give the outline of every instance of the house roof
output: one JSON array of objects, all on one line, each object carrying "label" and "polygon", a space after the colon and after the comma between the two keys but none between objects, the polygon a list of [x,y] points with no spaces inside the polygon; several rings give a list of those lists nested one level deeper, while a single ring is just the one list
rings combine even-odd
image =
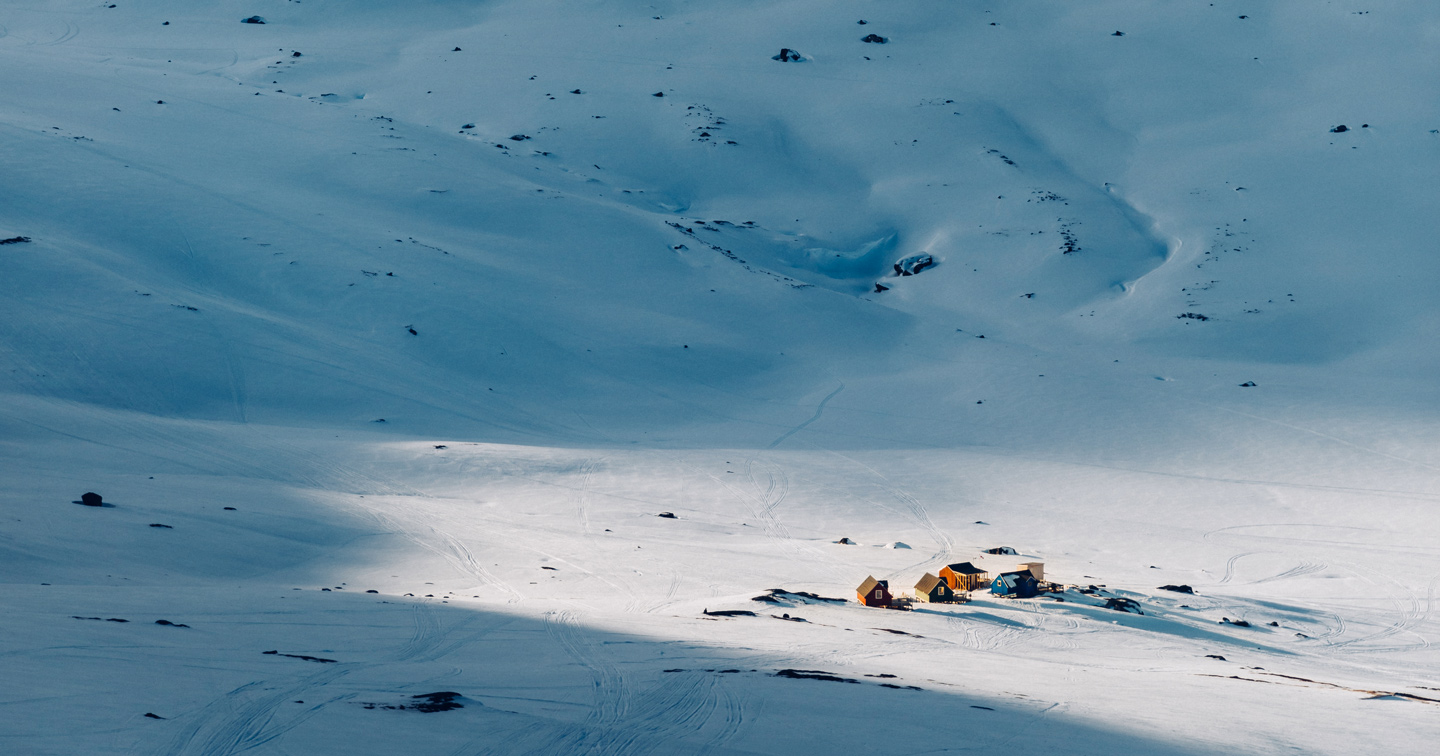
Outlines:
[{"label": "house roof", "polygon": [[1034,576],[1029,569],[1022,569],[1001,573],[995,580],[1003,580],[1007,578],[1017,578],[1021,577],[1034,579]]},{"label": "house roof", "polygon": [[927,572],[915,586],[915,590],[928,594],[938,585],[944,585],[943,581],[937,576]]},{"label": "house roof", "polygon": [[882,580],[877,580],[871,576],[867,576],[866,580],[857,588],[857,592],[861,594],[867,594],[874,590],[877,586],[888,591],[888,581]]},{"label": "house roof", "polygon": [[970,562],[964,562],[960,563],[946,565],[951,571],[957,574],[985,574],[986,570],[976,567]]}]

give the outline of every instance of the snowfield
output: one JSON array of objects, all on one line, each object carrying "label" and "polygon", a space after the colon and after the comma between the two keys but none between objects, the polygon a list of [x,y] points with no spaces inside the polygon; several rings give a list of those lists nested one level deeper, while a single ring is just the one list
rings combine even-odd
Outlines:
[{"label": "snowfield", "polygon": [[[1440,12],[1424,3],[1154,0],[1043,2],[387,0],[9,0],[0,16],[0,753],[25,754],[1156,754],[1430,754],[1440,728],[1440,345],[1440,69],[1433,56]],[[854,588],[870,574],[904,594],[926,573],[967,560],[995,573],[1037,560],[1064,593],[889,611],[857,605]],[[1106,608],[1107,599],[1133,599],[1142,615]]]}]

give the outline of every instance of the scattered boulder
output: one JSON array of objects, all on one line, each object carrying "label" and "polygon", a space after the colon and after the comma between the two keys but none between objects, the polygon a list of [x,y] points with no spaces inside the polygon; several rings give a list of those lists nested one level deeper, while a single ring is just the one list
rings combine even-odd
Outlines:
[{"label": "scattered boulder", "polygon": [[801,62],[806,59],[796,51],[788,48],[781,48],[779,54],[772,56],[772,60],[784,62]]},{"label": "scattered boulder", "polygon": [[931,255],[922,253],[904,258],[894,263],[893,268],[896,274],[900,276],[911,276],[917,274],[926,268],[934,266],[935,262]]},{"label": "scattered boulder", "polygon": [[155,620],[155,624],[165,626],[181,628],[189,628],[190,626],[186,624],[176,623],[163,619]]},{"label": "scattered boulder", "polygon": [[996,547],[984,550],[984,553],[995,555],[1017,555],[1018,553],[1014,548],[1006,546],[1002,546],[1000,547]]},{"label": "scattered boulder", "polygon": [[149,527],[153,528],[168,529],[173,529],[173,527],[165,524],[159,523],[150,523]]},{"label": "scattered boulder", "polygon": [[656,515],[657,517],[671,519],[678,519],[674,513],[670,512],[661,512]]},{"label": "scattered boulder", "polygon": [[843,537],[834,543],[844,545],[855,545],[857,543],[847,537]]},{"label": "scattered boulder", "polygon": [[143,715],[145,718],[149,718],[158,720],[162,720],[167,719],[151,712],[150,712],[148,712]]},{"label": "scattered boulder", "polygon": [[4,239],[0,239],[0,245],[6,245],[24,243],[28,243],[32,241],[31,238],[22,236],[13,237]]},{"label": "scattered boulder", "polygon": [[1258,385],[1252,381],[1247,381],[1238,385],[1241,387],[1255,387]]},{"label": "scattered boulder", "polygon": [[885,544],[885,548],[894,549],[911,549],[911,546],[902,542],[896,541]]},{"label": "scattered boulder", "polygon": [[664,95],[663,91],[658,91],[654,93],[651,95],[654,97],[660,98],[664,97]]},{"label": "scattered boulder", "polygon": [[757,616],[755,612],[747,610],[719,610],[712,612],[707,609],[702,610],[702,614],[706,616],[725,617],[747,616],[752,617]]},{"label": "scattered boulder", "polygon": [[795,679],[821,680],[857,684],[861,682],[854,679],[840,677],[828,672],[815,670],[781,669],[776,672],[774,676]]},{"label": "scattered boulder", "polygon": [[236,511],[236,507],[227,506],[222,508],[224,509],[222,510],[229,511]]},{"label": "scattered boulder", "polygon": [[1330,129],[1330,133],[1344,133],[1350,130],[1346,125],[1342,124]]},{"label": "scattered boulder", "polygon": [[1239,627],[1251,627],[1250,623],[1242,619],[1231,620],[1229,617],[1222,617],[1221,624],[1230,624]]},{"label": "scattered boulder", "polygon": [[458,703],[456,699],[461,697],[460,693],[446,691],[427,694],[420,694],[411,697],[418,702],[411,705],[410,709],[424,713],[433,713],[453,710],[463,708],[462,704]]},{"label": "scattered boulder", "polygon": [[1111,36],[1122,37],[1126,34],[1122,31],[1116,30],[1118,31],[1113,32]]},{"label": "scattered boulder", "polygon": [[875,285],[874,293],[880,293],[889,290],[889,288],[877,282]]},{"label": "scattered boulder", "polygon": [[888,39],[877,34],[870,33],[860,40],[865,43],[884,44],[888,42]]},{"label": "scattered boulder", "polygon": [[105,506],[101,495],[93,492],[87,492],[82,495],[79,501],[83,506],[100,507]]},{"label": "scattered boulder", "polygon": [[1120,597],[1113,597],[1106,600],[1104,607],[1113,610],[1144,615],[1138,603],[1131,599]]},{"label": "scattered boulder", "polygon": [[262,16],[254,15],[247,18],[242,19],[242,23],[251,24],[256,24],[261,25],[266,24],[266,20]]},{"label": "scattered boulder", "polygon": [[1169,591],[1194,595],[1194,591],[1192,587],[1188,585],[1164,585],[1159,587],[1159,589]]},{"label": "scattered boulder", "polygon": [[1211,654],[1207,654],[1204,658],[1216,659],[1222,661],[1227,661],[1226,657],[1219,655]]}]

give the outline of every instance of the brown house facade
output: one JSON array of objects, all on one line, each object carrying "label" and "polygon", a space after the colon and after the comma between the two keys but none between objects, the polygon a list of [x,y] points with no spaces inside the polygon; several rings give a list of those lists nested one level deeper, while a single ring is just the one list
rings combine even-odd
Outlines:
[{"label": "brown house facade", "polygon": [[868,575],[866,579],[857,589],[857,600],[861,605],[876,607],[889,607],[893,601],[893,597],[888,588],[888,581],[878,580]]}]

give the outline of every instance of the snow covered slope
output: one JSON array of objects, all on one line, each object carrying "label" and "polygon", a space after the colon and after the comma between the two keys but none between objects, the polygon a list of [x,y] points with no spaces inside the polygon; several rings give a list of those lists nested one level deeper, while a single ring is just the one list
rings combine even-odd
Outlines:
[{"label": "snow covered slope", "polygon": [[[983,749],[1008,753],[1422,753],[1440,732],[1435,592],[1440,583],[1440,297],[1440,120],[1437,11],[1418,3],[717,1],[708,3],[247,0],[106,2],[11,0],[0,13],[0,574],[1,751],[19,753],[917,753]],[[982,554],[1002,545],[1046,563],[1046,578],[1087,591],[891,612],[856,606],[853,587],[870,574],[902,591],[952,561],[1006,570],[1024,558]],[[423,713],[412,696],[449,691],[463,708]],[[1143,616],[1103,608],[1105,598],[1134,598]],[[83,491],[100,491],[115,507],[73,506]],[[925,254],[934,263],[902,277],[895,264]]]}]

